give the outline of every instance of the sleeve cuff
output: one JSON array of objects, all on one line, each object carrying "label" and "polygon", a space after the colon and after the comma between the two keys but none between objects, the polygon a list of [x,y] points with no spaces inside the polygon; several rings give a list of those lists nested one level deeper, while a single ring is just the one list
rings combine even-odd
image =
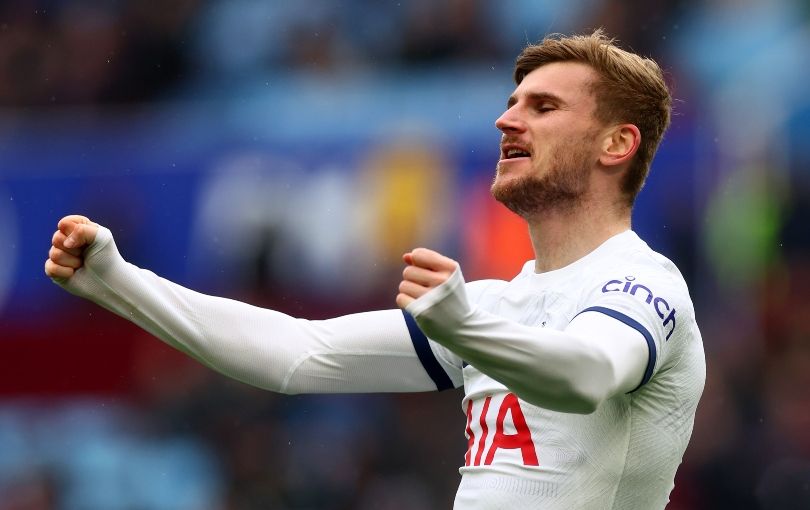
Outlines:
[{"label": "sleeve cuff", "polygon": [[458,287],[464,285],[464,281],[460,267],[457,267],[449,279],[442,284],[432,289],[422,296],[410,303],[406,308],[407,312],[411,314],[413,317],[417,317],[441,301],[449,295],[455,292]]}]

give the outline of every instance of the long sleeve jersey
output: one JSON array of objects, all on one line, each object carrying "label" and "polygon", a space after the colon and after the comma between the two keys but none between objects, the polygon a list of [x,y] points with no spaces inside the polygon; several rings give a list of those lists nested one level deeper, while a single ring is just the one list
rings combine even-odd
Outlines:
[{"label": "long sleeve jersey", "polygon": [[665,507],[692,430],[696,408],[705,382],[705,357],[688,289],[676,267],[630,231],[612,237],[588,255],[561,269],[537,274],[531,260],[512,281],[488,280],[465,283],[459,269],[449,280],[412,303],[406,311],[382,310],[317,321],[294,318],[282,313],[191,291],[123,260],[108,229],[101,227],[94,243],[86,250],[84,267],[59,285],[132,321],[169,344],[218,371],[252,385],[283,393],[432,391],[463,386],[465,394],[461,406],[467,420],[464,432],[468,442],[455,509],[652,509]]}]

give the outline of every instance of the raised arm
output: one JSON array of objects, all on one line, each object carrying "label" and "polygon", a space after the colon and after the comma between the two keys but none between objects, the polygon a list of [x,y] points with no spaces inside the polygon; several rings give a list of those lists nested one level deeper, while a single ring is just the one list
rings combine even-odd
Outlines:
[{"label": "raised arm", "polygon": [[648,343],[639,331],[601,313],[585,312],[573,319],[566,329],[559,331],[523,325],[473,307],[468,302],[463,278],[456,262],[434,251],[420,248],[404,255],[406,265],[396,304],[410,312],[427,335],[482,372],[503,384],[525,401],[552,410],[577,413],[592,413],[602,401],[616,394],[629,392],[638,387],[643,380],[650,356]]},{"label": "raised arm", "polygon": [[432,358],[434,374],[429,374],[424,364],[424,356],[432,356],[432,352],[417,354],[417,348],[430,350],[425,337],[414,339],[401,310],[369,312],[320,321],[308,321],[236,301],[202,294],[180,286],[125,261],[118,252],[110,231],[81,216],[67,216],[58,223],[44,271],[58,284],[73,294],[89,299],[138,325],[167,343],[226,375],[258,387],[284,393],[391,392],[437,390],[435,370],[453,371],[451,364],[443,359]]}]

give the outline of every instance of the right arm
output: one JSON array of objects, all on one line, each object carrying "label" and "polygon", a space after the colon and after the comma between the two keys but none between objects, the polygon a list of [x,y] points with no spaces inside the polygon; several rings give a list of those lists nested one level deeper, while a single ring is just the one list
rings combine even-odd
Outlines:
[{"label": "right arm", "polygon": [[180,286],[125,261],[118,252],[111,233],[81,216],[69,216],[60,221],[45,268],[47,274],[58,284],[73,294],[89,299],[136,324],[165,342],[224,374],[249,384],[281,393],[390,392],[435,390],[446,383],[451,373],[456,387],[461,373],[429,346],[426,339],[407,325],[405,316],[398,310],[359,313],[322,321],[309,321],[228,299],[205,295]]}]

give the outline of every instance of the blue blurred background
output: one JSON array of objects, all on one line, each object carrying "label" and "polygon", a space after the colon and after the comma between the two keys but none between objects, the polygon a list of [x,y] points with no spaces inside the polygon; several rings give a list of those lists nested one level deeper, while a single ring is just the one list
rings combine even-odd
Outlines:
[{"label": "blue blurred background", "polygon": [[201,367],[113,315],[60,291],[41,270],[57,219],[68,213],[82,213],[111,228],[126,259],[184,285],[313,319],[394,305],[402,252],[417,245],[434,247],[460,260],[467,278],[511,278],[531,255],[523,224],[489,198],[488,189],[498,152],[495,121],[512,89],[512,60],[524,45],[552,32],[583,32],[602,26],[624,46],[660,61],[675,92],[675,115],[634,213],[634,229],[678,264],[689,282],[707,352],[708,380],[689,447],[668,509],[810,509],[810,239],[806,225],[810,212],[810,6],[805,0],[622,1],[618,0],[272,1],[249,0],[81,1],[2,1],[0,12],[0,510],[67,509],[450,509],[465,448],[459,391],[416,395],[278,396],[242,385]]}]

